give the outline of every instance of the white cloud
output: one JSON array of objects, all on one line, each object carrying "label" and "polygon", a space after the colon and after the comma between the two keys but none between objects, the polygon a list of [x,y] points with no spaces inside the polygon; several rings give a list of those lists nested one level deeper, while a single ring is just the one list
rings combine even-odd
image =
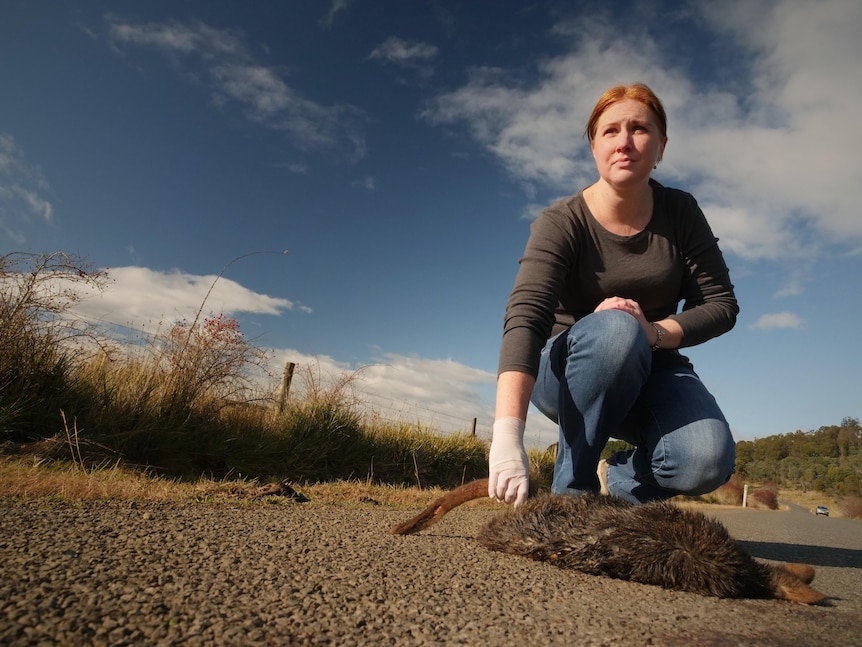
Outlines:
[{"label": "white cloud", "polygon": [[595,175],[594,164],[583,133],[584,125],[595,101],[609,85],[636,80],[645,80],[657,88],[672,84],[671,76],[649,58],[656,52],[655,44],[647,40],[622,42],[600,24],[589,21],[579,26],[576,48],[568,54],[539,62],[537,71],[526,80],[521,80],[509,70],[485,67],[471,69],[468,83],[460,89],[440,95],[430,102],[422,116],[435,123],[467,122],[474,138],[496,156],[516,179],[567,194],[592,181]]},{"label": "white cloud", "polygon": [[464,86],[436,97],[422,114],[434,124],[466,123],[473,138],[498,159],[515,179],[552,195],[573,192],[595,180],[595,170],[582,129],[599,94],[612,84],[641,80],[652,86],[663,100],[669,115],[669,145],[656,177],[692,191],[703,206],[725,249],[750,259],[782,259],[815,255],[828,245],[855,245],[862,237],[862,220],[857,216],[862,194],[857,156],[862,147],[862,130],[856,128],[858,106],[862,104],[862,78],[856,69],[862,57],[862,42],[856,33],[862,21],[862,4],[851,0],[833,0],[829,2],[735,3],[731,9],[724,3],[694,3],[706,26],[726,40],[725,50],[740,52],[746,76],[721,87],[721,79],[710,79],[708,85],[690,77],[665,43],[636,28],[623,34],[595,20],[576,19],[556,26],[556,35],[566,35],[576,23],[578,36],[571,51],[541,62],[532,76],[524,81],[509,70],[475,69]]},{"label": "white cloud", "polygon": [[216,275],[195,275],[178,271],[161,272],[142,267],[118,267],[108,270],[113,283],[104,293],[90,292],[75,309],[77,313],[91,320],[144,329],[181,320],[193,320],[200,308],[204,314],[213,313],[236,314],[241,312],[277,315],[296,307],[302,311],[311,312],[308,308],[296,304],[287,299],[273,297],[255,292],[223,276],[216,281]]},{"label": "white cloud", "polygon": [[818,242],[809,239],[804,241],[792,230],[793,218],[784,222],[773,213],[771,205],[758,205],[751,202],[747,205],[729,204],[716,197],[716,202],[709,200],[699,200],[699,204],[708,217],[711,226],[718,237],[723,251],[733,253],[742,258],[749,260],[765,259],[775,261],[787,256],[798,257],[815,255],[819,248]]},{"label": "white cloud", "polygon": [[247,118],[265,127],[284,132],[302,150],[347,150],[352,161],[365,155],[365,141],[362,125],[363,113],[357,108],[347,105],[324,105],[303,96],[287,84],[278,68],[261,63],[250,51],[241,35],[212,27],[200,22],[182,23],[178,22],[146,23],[124,22],[109,14],[106,18],[109,41],[117,48],[139,47],[152,49],[168,57],[191,78],[196,78],[198,66],[202,66],[204,77],[208,78],[214,101],[220,107],[232,102],[240,106]]},{"label": "white cloud", "polygon": [[[704,5],[705,16],[730,39],[729,46],[746,47],[751,60],[749,84],[753,89],[751,95],[737,98],[737,108],[720,113],[713,123],[684,118],[681,136],[685,161],[675,169],[681,178],[700,175],[694,191],[745,212],[746,220],[732,223],[714,219],[717,231],[740,238],[765,240],[762,229],[767,226],[774,234],[761,251],[761,257],[806,255],[825,245],[847,243],[862,236],[862,223],[855,213],[862,191],[853,152],[862,146],[862,132],[845,126],[854,122],[857,102],[862,101],[862,83],[855,68],[862,51],[854,26],[862,22],[862,4],[838,1],[811,4],[795,2],[768,4],[742,3],[737,10],[723,6],[719,13]],[[742,20],[751,10],[760,13]]]},{"label": "white cloud", "polygon": [[35,224],[42,223],[49,223],[53,222],[54,206],[48,198],[51,189],[38,167],[30,164],[12,136],[0,133],[0,228],[15,245],[23,245],[27,239],[26,230]]},{"label": "white cloud", "polygon": [[483,370],[469,367],[449,359],[440,360],[386,353],[381,356],[378,361],[363,368],[361,379],[366,388],[397,399],[436,402],[438,409],[453,402],[468,403],[473,412],[468,419],[479,414],[475,410],[480,401],[479,395],[464,386],[493,384],[496,380],[496,375]]},{"label": "white cloud", "polygon": [[766,314],[762,315],[755,323],[751,325],[751,329],[761,330],[784,329],[801,329],[804,325],[804,321],[796,315],[790,312],[779,312],[781,313]]}]

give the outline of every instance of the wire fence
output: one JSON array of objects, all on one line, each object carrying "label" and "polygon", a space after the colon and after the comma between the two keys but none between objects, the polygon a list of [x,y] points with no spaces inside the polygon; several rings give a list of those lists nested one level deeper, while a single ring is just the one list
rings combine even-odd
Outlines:
[{"label": "wire fence", "polygon": [[467,432],[481,438],[490,438],[492,421],[490,414],[476,412],[476,416],[430,406],[426,403],[395,398],[369,391],[359,391],[358,394],[365,407],[378,419],[392,424],[409,423],[418,423],[442,433],[460,433]]}]

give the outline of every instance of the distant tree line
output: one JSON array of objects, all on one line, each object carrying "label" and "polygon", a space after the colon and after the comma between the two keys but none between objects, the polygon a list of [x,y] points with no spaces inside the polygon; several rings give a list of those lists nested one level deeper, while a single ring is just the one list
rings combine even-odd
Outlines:
[{"label": "distant tree line", "polygon": [[813,490],[839,497],[851,496],[855,497],[862,496],[862,428],[858,419],[846,416],[839,425],[825,426],[813,431],[800,431],[748,441],[739,441],[736,446],[737,455],[736,466],[737,472],[748,480],[763,482],[771,481],[786,489]]}]

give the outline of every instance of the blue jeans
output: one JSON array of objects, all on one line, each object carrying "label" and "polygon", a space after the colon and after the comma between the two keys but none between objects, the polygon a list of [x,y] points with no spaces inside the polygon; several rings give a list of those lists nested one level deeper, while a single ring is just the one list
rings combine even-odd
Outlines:
[{"label": "blue jeans", "polygon": [[646,335],[636,319],[623,311],[611,310],[589,314],[566,331],[550,339],[542,351],[538,376],[531,402],[545,415],[559,424],[560,433],[552,489],[557,494],[575,494],[598,491],[597,465],[603,448],[611,437],[627,441],[636,449],[617,453],[609,459],[608,484],[609,493],[637,503],[685,494],[694,495],[708,493],[725,483],[734,471],[735,447],[730,428],[713,397],[688,364],[652,369],[652,355]]}]

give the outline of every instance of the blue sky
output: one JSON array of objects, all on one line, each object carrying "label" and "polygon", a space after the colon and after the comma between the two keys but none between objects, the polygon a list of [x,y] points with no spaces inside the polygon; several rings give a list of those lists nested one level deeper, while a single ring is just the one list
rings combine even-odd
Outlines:
[{"label": "blue sky", "polygon": [[[620,82],[644,81],[657,90],[669,114],[669,145],[655,178],[695,194],[721,242],[740,300],[741,314],[734,331],[688,353],[724,409],[738,440],[810,429],[862,416],[859,280],[862,276],[862,134],[857,118],[862,99],[862,5],[855,0],[760,2],[583,2],[342,0],[83,2],[1,0],[0,16],[0,252],[62,250],[85,256],[115,279],[109,290],[82,303],[81,315],[143,331],[193,316],[217,273],[227,266],[205,309],[236,317],[247,335],[274,352],[274,371],[289,359],[330,380],[361,368],[353,383],[359,397],[384,417],[420,418],[444,431],[467,428],[475,415],[480,435],[489,435],[502,314],[532,218],[548,203],[590,184],[597,176],[582,129],[601,91]],[[534,412],[528,422],[527,443],[542,447],[556,439],[553,427]]]}]

